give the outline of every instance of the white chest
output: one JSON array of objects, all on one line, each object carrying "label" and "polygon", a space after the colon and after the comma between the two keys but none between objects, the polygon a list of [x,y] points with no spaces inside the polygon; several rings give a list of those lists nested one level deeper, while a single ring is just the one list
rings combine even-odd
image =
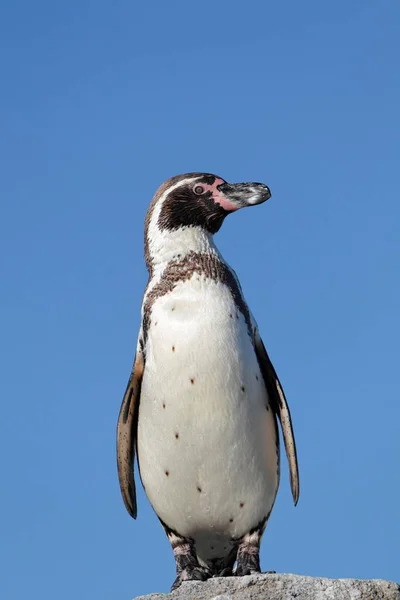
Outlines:
[{"label": "white chest", "polygon": [[178,284],[172,292],[156,300],[153,306],[146,347],[146,361],[141,393],[138,428],[138,454],[141,476],[147,494],[156,512],[163,521],[182,535],[208,540],[212,546],[216,540],[243,535],[264,518],[273,504],[278,484],[275,420],[268,404],[266,390],[245,320],[237,308],[228,288],[195,273],[190,281]]}]

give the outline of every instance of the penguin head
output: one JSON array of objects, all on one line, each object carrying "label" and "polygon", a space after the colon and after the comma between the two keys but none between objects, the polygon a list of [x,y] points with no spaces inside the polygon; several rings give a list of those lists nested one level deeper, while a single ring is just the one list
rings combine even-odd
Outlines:
[{"label": "penguin head", "polygon": [[157,191],[152,203],[162,201],[162,205],[158,219],[158,224],[161,229],[174,230],[188,226],[199,227],[212,234],[218,231],[227,215],[241,208],[262,203],[271,198],[271,193],[268,187],[261,183],[229,183],[216,175],[205,173],[190,173],[173,177],[165,182]]},{"label": "penguin head", "polygon": [[163,264],[192,250],[204,252],[211,236],[218,231],[227,215],[241,208],[262,203],[270,198],[271,194],[267,186],[260,183],[229,183],[220,177],[206,173],[189,173],[170,178],[161,185],[153,198],[146,215],[144,242],[146,265],[151,275],[155,264]]}]

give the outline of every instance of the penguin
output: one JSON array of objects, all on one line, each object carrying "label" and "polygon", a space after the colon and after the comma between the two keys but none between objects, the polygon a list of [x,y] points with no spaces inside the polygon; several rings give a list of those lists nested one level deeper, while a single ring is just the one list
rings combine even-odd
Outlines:
[{"label": "penguin", "polygon": [[214,239],[226,216],[242,208],[260,204],[272,197],[269,188],[261,183],[229,183],[220,177],[206,173],[189,173],[170,178],[160,186],[150,204],[145,220],[144,252],[149,278],[143,297],[141,321],[134,363],[122,402],[117,425],[117,463],[120,488],[127,511],[134,519],[138,515],[133,465],[136,453],[139,474],[146,494],[169,539],[175,557],[176,575],[172,591],[188,580],[205,580],[213,576],[242,576],[260,572],[260,543],[276,498],[280,476],[280,449],[278,423],[280,424],[289,465],[291,489],[295,506],[299,498],[299,478],[296,448],[290,413],[283,389],[263,343],[257,324],[245,300],[237,275],[218,251]]}]

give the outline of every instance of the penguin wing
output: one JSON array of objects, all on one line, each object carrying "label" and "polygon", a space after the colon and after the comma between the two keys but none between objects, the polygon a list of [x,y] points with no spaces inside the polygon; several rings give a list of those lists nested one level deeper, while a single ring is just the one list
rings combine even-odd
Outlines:
[{"label": "penguin wing", "polygon": [[270,403],[272,409],[277,416],[281,425],[288,462],[289,463],[291,488],[294,504],[297,505],[300,491],[298,466],[296,446],[289,407],[287,403],[283,389],[257,329],[255,331],[255,348],[258,360],[267,389]]},{"label": "penguin wing", "polygon": [[122,402],[119,414],[117,428],[117,461],[119,482],[122,496],[126,509],[135,520],[137,516],[137,511],[136,492],[134,478],[134,463],[135,447],[137,431],[137,422],[141,385],[144,369],[144,364],[143,355],[139,347],[136,354],[134,363]]}]

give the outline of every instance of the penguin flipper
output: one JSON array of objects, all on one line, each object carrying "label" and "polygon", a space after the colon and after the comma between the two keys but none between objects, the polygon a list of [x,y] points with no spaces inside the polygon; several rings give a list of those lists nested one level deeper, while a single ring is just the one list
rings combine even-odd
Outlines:
[{"label": "penguin flipper", "polygon": [[137,514],[136,491],[134,477],[134,463],[135,447],[137,431],[137,422],[141,385],[144,369],[143,353],[138,349],[132,370],[122,402],[119,414],[117,428],[117,461],[119,482],[122,496],[125,506],[129,514],[136,520]]},{"label": "penguin flipper", "polygon": [[296,446],[289,407],[282,387],[278,377],[269,357],[262,340],[257,329],[255,335],[255,348],[258,360],[267,389],[268,394],[271,407],[278,418],[281,426],[290,472],[290,478],[291,488],[294,504],[297,505],[300,491],[299,475]]}]

